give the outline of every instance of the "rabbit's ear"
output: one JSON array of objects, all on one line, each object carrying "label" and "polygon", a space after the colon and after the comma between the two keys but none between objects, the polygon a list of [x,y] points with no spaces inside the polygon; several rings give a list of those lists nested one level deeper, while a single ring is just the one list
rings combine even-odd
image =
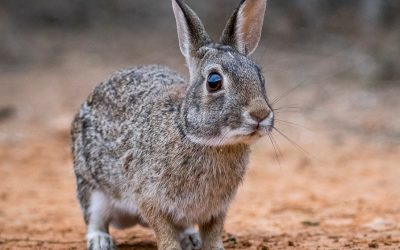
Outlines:
[{"label": "rabbit's ear", "polygon": [[195,55],[195,52],[201,47],[211,42],[211,40],[209,36],[206,32],[204,27],[201,21],[194,11],[187,6],[182,0],[172,0],[172,6],[176,21],[179,43],[181,52],[185,57],[188,63],[190,58]]},{"label": "rabbit's ear", "polygon": [[263,23],[267,0],[242,0],[238,8],[234,12],[230,18],[224,30],[220,41],[222,44],[229,45],[237,49],[241,53],[247,55],[251,54],[256,48],[260,39]]}]

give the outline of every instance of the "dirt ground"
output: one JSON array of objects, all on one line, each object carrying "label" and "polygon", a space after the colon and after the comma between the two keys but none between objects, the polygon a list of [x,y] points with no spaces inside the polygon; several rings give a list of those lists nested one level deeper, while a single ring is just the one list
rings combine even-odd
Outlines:
[{"label": "dirt ground", "polygon": [[[282,110],[276,117],[299,125],[277,122],[277,126],[289,136],[307,152],[298,149],[279,135],[274,133],[279,145],[279,158],[268,139],[262,139],[254,146],[248,172],[227,217],[224,239],[226,249],[400,249],[400,116],[400,88],[396,86],[376,87],[364,84],[362,79],[343,73],[347,69],[342,67],[347,58],[339,58],[332,64],[327,58],[321,67],[320,59],[327,57],[323,52],[311,54],[283,50],[268,52],[266,57],[259,59],[265,64],[272,98],[295,86],[304,77],[308,82],[282,99],[277,106],[286,107],[294,105],[299,108]],[[85,227],[75,195],[75,182],[72,169],[70,150],[69,126],[74,113],[93,87],[114,70],[130,64],[123,62],[107,63],[80,55],[71,54],[59,65],[36,67],[2,73],[0,88],[0,249],[85,249]],[[126,230],[111,230],[119,249],[156,249],[154,234],[148,229],[136,227]],[[184,72],[180,59],[172,58],[167,64]],[[321,68],[316,72],[316,65]],[[340,73],[332,75],[331,71]]]}]

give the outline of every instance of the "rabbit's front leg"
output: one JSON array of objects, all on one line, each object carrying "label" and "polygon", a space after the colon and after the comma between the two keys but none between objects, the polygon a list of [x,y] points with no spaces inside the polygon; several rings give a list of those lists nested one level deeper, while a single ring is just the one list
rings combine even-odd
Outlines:
[{"label": "rabbit's front leg", "polygon": [[158,250],[182,250],[179,237],[180,235],[181,229],[173,224],[168,218],[168,217],[161,214],[146,214],[146,220],[151,227],[154,231],[156,236]]},{"label": "rabbit's front leg", "polygon": [[216,217],[214,217],[208,222],[200,225],[200,232],[203,243],[203,245],[202,249],[205,250],[224,250],[222,239],[221,235],[222,235],[225,217],[225,213],[222,214]]}]

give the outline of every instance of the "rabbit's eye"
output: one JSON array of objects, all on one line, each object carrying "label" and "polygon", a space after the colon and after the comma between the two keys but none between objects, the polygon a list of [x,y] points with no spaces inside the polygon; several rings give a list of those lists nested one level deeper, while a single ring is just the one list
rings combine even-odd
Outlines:
[{"label": "rabbit's eye", "polygon": [[207,90],[210,92],[214,92],[220,90],[222,86],[222,76],[220,74],[216,73],[210,73],[207,80]]}]

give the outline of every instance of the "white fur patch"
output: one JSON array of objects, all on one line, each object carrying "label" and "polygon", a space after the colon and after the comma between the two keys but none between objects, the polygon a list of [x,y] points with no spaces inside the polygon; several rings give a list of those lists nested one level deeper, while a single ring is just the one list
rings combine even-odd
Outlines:
[{"label": "white fur patch", "polygon": [[103,237],[107,238],[111,236],[107,233],[99,231],[94,231],[96,232],[91,232],[86,235],[86,237],[88,241],[95,238],[99,237]]},{"label": "white fur patch", "polygon": [[268,117],[263,120],[260,122],[260,126],[272,126],[272,122],[274,117],[274,113],[271,111],[268,116]]},{"label": "white fur patch", "polygon": [[137,207],[133,200],[126,200],[118,201],[106,196],[107,195],[100,191],[94,191],[91,196],[91,198],[89,210],[90,216],[88,228],[88,235],[93,234],[91,233],[105,232],[107,231],[106,222],[111,220],[111,224],[116,227],[120,228],[124,228],[128,227],[137,223],[140,215]]},{"label": "white fur patch", "polygon": [[197,232],[197,230],[193,227],[189,227],[185,229],[185,230],[181,232],[179,237],[180,239],[181,240],[185,238],[187,236],[185,235],[196,234]]},{"label": "white fur patch", "polygon": [[191,134],[187,134],[187,136],[192,142],[205,145],[215,146],[228,145],[237,143],[242,142],[247,142],[242,140],[240,136],[246,136],[250,134],[253,132],[245,128],[231,129],[227,127],[226,127],[224,128],[223,128],[220,135],[216,137],[210,138],[197,137],[197,136]]},{"label": "white fur patch", "polygon": [[92,234],[93,233],[103,232],[107,231],[107,228],[104,228],[105,223],[104,222],[108,220],[110,216],[111,209],[109,205],[109,201],[104,193],[99,191],[94,191],[91,196],[90,201],[89,213],[90,215],[88,229],[88,235]]},{"label": "white fur patch", "polygon": [[134,199],[130,200],[122,200],[120,201],[112,199],[111,202],[112,202],[113,210],[116,209],[126,212],[133,215],[138,215],[139,213],[139,211],[137,205],[134,201]]}]

